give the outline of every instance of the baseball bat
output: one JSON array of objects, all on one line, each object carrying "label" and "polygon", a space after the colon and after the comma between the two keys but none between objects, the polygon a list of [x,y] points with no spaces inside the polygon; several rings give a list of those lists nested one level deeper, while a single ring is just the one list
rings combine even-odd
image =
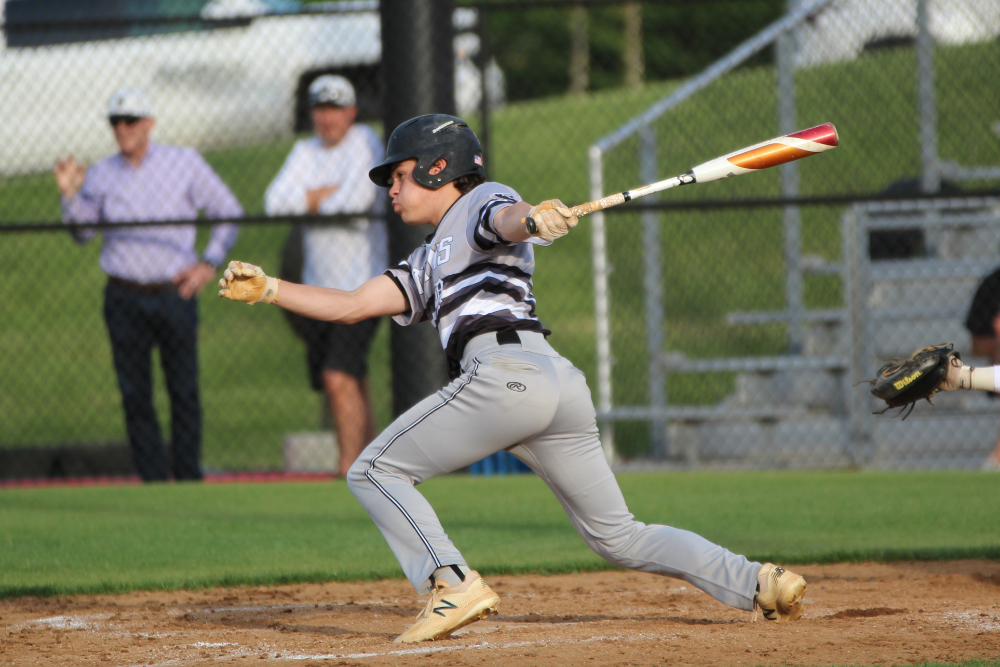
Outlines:
[{"label": "baseball bat", "polygon": [[[677,186],[709,182],[762,170],[836,148],[839,144],[839,136],[832,122],[820,125],[753,145],[703,163],[677,176],[572,207],[573,214],[579,217]],[[535,221],[527,216],[524,221],[530,234],[534,234],[538,230]]]}]

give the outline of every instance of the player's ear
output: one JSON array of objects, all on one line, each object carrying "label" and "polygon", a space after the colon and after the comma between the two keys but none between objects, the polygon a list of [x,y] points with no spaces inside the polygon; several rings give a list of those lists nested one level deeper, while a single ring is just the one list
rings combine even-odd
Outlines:
[{"label": "player's ear", "polygon": [[447,166],[447,161],[442,158],[436,161],[428,170],[428,175],[435,175],[442,172]]}]

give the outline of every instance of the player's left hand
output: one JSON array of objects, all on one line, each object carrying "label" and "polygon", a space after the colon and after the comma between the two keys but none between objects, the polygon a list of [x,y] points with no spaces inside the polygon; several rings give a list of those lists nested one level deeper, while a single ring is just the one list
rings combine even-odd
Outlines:
[{"label": "player's left hand", "polygon": [[259,266],[239,261],[231,261],[218,284],[224,289],[219,291],[219,296],[233,300],[245,302],[251,305],[258,302],[270,303],[279,301],[278,294],[279,279],[267,276]]},{"label": "player's left hand", "polygon": [[938,387],[936,391],[950,391],[971,388],[971,368],[964,366],[962,361],[958,355],[955,354],[948,357],[948,365],[945,378]]},{"label": "player's left hand", "polygon": [[579,223],[576,215],[558,199],[544,201],[532,208],[527,217],[533,219],[536,229],[532,236],[536,236],[550,242],[565,235]]}]

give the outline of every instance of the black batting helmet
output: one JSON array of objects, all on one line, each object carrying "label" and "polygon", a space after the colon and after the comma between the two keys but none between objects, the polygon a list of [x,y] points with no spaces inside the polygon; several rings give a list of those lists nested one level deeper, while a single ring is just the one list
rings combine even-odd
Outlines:
[{"label": "black batting helmet", "polygon": [[[413,179],[422,186],[432,189],[437,189],[462,176],[476,174],[485,177],[482,159],[482,148],[476,135],[462,119],[444,114],[428,114],[411,119],[399,125],[392,133],[388,141],[385,160],[370,170],[369,177],[377,185],[384,187],[391,184],[391,172],[394,165],[408,159],[417,159],[417,164],[413,171]],[[447,165],[443,171],[432,176],[427,173],[430,168],[439,159],[446,159]]]}]

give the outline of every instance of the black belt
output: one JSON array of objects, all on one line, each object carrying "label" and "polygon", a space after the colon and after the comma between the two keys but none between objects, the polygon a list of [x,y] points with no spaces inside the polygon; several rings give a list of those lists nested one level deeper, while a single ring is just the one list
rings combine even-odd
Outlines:
[{"label": "black belt", "polygon": [[521,345],[521,340],[517,330],[504,330],[496,333],[497,345]]},{"label": "black belt", "polygon": [[120,278],[113,276],[109,276],[108,283],[117,287],[120,287],[134,291],[150,293],[156,293],[176,287],[173,283],[169,282],[153,283],[141,283]]}]

